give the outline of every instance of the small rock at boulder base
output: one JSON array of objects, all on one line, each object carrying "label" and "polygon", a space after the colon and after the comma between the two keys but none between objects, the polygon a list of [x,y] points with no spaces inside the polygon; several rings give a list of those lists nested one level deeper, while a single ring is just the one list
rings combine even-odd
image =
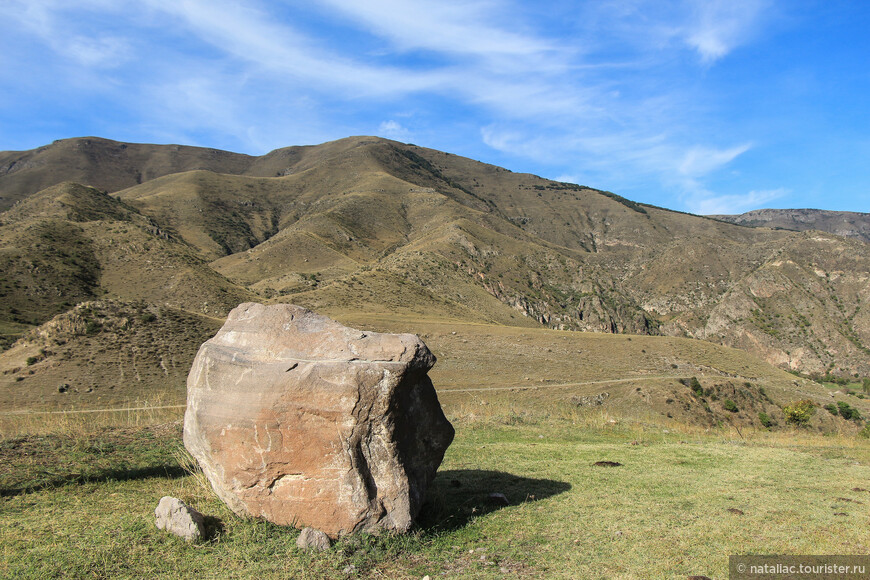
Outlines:
[{"label": "small rock at boulder base", "polygon": [[334,538],[357,531],[408,530],[422,505],[427,490],[455,433],[444,415],[427,372],[436,358],[416,335],[386,334],[355,330],[298,306],[245,303],[232,310],[218,334],[201,346],[188,377],[188,402],[184,425],[184,445],[197,460],[218,496],[237,514],[263,518],[276,524],[316,528]]},{"label": "small rock at boulder base", "polygon": [[327,551],[331,545],[331,540],[327,534],[319,530],[310,527],[306,527],[301,532],[296,543],[298,548],[305,550]]},{"label": "small rock at boulder base", "polygon": [[163,496],[155,509],[156,525],[159,529],[165,530],[178,536],[189,542],[197,542],[205,537],[204,518],[198,511],[192,508],[179,499],[169,496]]}]

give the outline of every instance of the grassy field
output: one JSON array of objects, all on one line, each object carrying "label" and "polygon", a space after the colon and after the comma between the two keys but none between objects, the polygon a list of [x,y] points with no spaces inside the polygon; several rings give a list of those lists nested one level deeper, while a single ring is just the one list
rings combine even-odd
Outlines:
[{"label": "grassy field", "polygon": [[[396,316],[389,319],[348,312],[330,313],[343,322],[371,330],[419,332],[439,359],[431,374],[443,406],[457,430],[413,534],[347,537],[323,554],[302,553],[295,546],[297,531],[234,516],[203,484],[182,450],[180,420],[184,402],[171,398],[134,401],[123,412],[84,408],[0,415],[0,577],[7,578],[289,578],[501,578],[682,578],[695,574],[726,578],[728,554],[866,554],[870,549],[870,441],[856,435],[859,425],[818,409],[808,427],[796,430],[780,421],[770,432],[754,422],[760,407],[774,413],[793,400],[810,398],[820,405],[836,400],[824,386],[787,374],[741,352],[700,341],[662,337],[602,335]],[[202,545],[187,545],[155,528],[153,510],[163,495],[177,496],[206,514],[210,539]],[[731,387],[740,410],[728,413],[715,394]],[[696,376],[705,393],[698,395],[680,380]],[[510,505],[492,505],[489,493],[504,493]],[[584,405],[577,401],[606,394],[603,405]],[[848,397],[867,416],[866,401]],[[621,463],[613,468],[593,465],[599,460]]]},{"label": "grassy field", "polygon": [[[141,427],[96,428],[92,425],[58,424],[57,434],[4,438],[0,444],[0,576],[12,578],[138,578],[142,577],[267,578],[421,578],[425,575],[470,578],[524,577],[535,578],[669,578],[700,574],[715,578],[727,577],[728,554],[866,554],[870,548],[866,503],[870,502],[870,445],[863,439],[790,430],[775,432],[671,428],[615,417],[599,410],[580,411],[561,406],[520,413],[496,402],[470,420],[460,404],[447,411],[458,430],[419,518],[421,526],[409,536],[348,537],[323,554],[302,553],[295,547],[296,531],[234,516],[190,471],[180,443],[180,421]],[[163,494],[179,497],[205,513],[211,540],[201,545],[189,545],[156,529],[152,511]],[[495,506],[488,501],[489,493],[504,493],[511,505]],[[619,462],[617,467],[595,467],[597,461]],[[154,414],[139,419],[144,422],[158,419]]]}]

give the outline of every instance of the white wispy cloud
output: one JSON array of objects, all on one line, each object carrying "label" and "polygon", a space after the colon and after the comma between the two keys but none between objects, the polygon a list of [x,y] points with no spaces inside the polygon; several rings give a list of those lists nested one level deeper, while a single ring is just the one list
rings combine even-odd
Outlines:
[{"label": "white wispy cloud", "polygon": [[739,214],[750,210],[763,208],[765,204],[785,196],[791,192],[782,188],[772,190],[751,191],[745,194],[703,197],[689,200],[688,205],[690,211],[699,215],[730,214]]},{"label": "white wispy cloud", "polygon": [[65,54],[73,58],[86,67],[115,67],[120,66],[129,60],[129,56],[131,51],[128,42],[122,38],[108,36],[93,38],[79,36],[70,38],[63,43],[62,50]]},{"label": "white wispy cloud", "polygon": [[369,0],[365,2],[354,0],[320,0],[321,4],[331,6],[346,16],[363,24],[374,33],[390,40],[403,50],[422,49],[443,53],[479,56],[487,58],[499,55],[514,57],[537,56],[556,51],[556,45],[551,41],[494,26],[493,22],[506,13],[503,3],[488,1],[417,0],[413,3],[406,0]]},{"label": "white wispy cloud", "polygon": [[[67,75],[98,79],[97,88],[113,99],[125,87],[127,108],[138,111],[140,125],[158,133],[201,142],[208,134],[234,137],[248,148],[284,146],[293,138],[305,141],[371,131],[372,119],[385,119],[377,129],[384,136],[407,141],[411,132],[388,111],[425,107],[431,101],[442,111],[435,124],[450,132],[454,123],[478,133],[468,136],[495,150],[555,168],[554,173],[575,176],[610,189],[652,181],[669,188],[686,204],[725,198],[708,192],[708,178],[750,151],[752,139],[719,135],[707,124],[704,100],[671,71],[675,51],[693,50],[699,55],[699,74],[759,33],[770,0],[639,0],[605,1],[578,5],[572,34],[555,37],[544,24],[523,21],[513,0],[369,0],[320,0],[312,4],[282,0],[285,11],[304,10],[328,20],[333,28],[328,35],[303,18],[275,18],[276,4],[262,0],[143,0],[135,5],[104,0],[6,0],[0,7],[0,15],[18,23],[35,38],[79,69]],[[347,107],[366,111],[369,118],[337,120]],[[464,109],[465,119],[451,119],[452,109]],[[764,199],[761,193],[743,199]]]},{"label": "white wispy cloud", "polygon": [[736,48],[749,42],[762,30],[774,8],[774,0],[603,0],[580,6],[587,33],[605,41],[617,40],[631,46],[652,52],[656,51],[667,52],[676,46],[682,46],[696,52],[703,63],[710,64],[726,56]]},{"label": "white wispy cloud", "polygon": [[690,18],[681,35],[686,43],[697,51],[703,61],[708,63],[720,59],[737,47],[746,42],[756,33],[765,10],[771,4],[766,0],[693,0]]},{"label": "white wispy cloud", "polygon": [[[128,60],[130,53],[129,43],[122,37],[102,30],[94,31],[84,34],[76,30],[76,17],[70,15],[68,4],[54,0],[7,0],[0,8],[0,15],[18,23],[39,38],[61,58],[72,60],[86,68],[102,68],[119,66]],[[110,4],[102,0],[84,0],[76,3],[76,9],[91,14],[110,10]]]},{"label": "white wispy cloud", "polygon": [[[591,87],[564,86],[552,76],[555,65],[563,59],[554,57],[551,45],[535,37],[501,30],[486,24],[485,6],[490,9],[490,18],[501,6],[496,3],[466,5],[457,2],[427,3],[409,9],[383,2],[357,6],[337,0],[325,0],[326,4],[339,9],[408,49],[435,50],[452,58],[438,65],[401,67],[385,62],[363,62],[360,58],[329,46],[284,23],[274,23],[264,9],[218,0],[144,0],[151,9],[170,15],[196,36],[242,63],[248,76],[278,75],[277,84],[295,85],[306,83],[306,90],[333,91],[353,100],[380,98],[396,99],[426,93],[459,99],[513,118],[548,117],[552,119],[567,116],[575,120],[579,112],[589,109]],[[527,72],[524,79],[515,74],[523,58]],[[414,22],[413,33],[406,32],[403,27],[409,20]],[[480,56],[480,62],[453,57]],[[291,92],[299,91],[298,86],[291,86]]]},{"label": "white wispy cloud", "polygon": [[723,167],[751,148],[751,144],[745,144],[725,149],[719,149],[702,146],[696,146],[686,151],[678,168],[680,174],[691,178],[702,177]]},{"label": "white wispy cloud", "polygon": [[441,75],[436,72],[407,70],[389,65],[373,66],[361,62],[352,56],[333,51],[326,43],[320,42],[284,23],[275,22],[264,8],[255,3],[242,4],[220,0],[143,0],[149,7],[177,19],[191,32],[203,41],[252,68],[245,70],[246,74],[278,74],[286,77],[274,79],[279,85],[291,80],[313,83],[311,88],[353,91],[355,96],[381,97],[387,94],[406,94],[410,92],[431,89],[439,84]]},{"label": "white wispy cloud", "polygon": [[395,120],[386,120],[379,124],[378,131],[378,135],[388,138],[401,141],[408,140],[411,134],[410,131]]},{"label": "white wispy cloud", "polygon": [[[556,180],[584,184],[616,190],[641,187],[645,184],[659,184],[673,191],[674,200],[690,211],[697,213],[702,201],[719,199],[704,183],[711,174],[726,168],[752,146],[748,144],[724,148],[694,145],[685,146],[663,133],[645,133],[632,129],[606,134],[569,133],[536,135],[517,130],[488,125],[481,130],[481,137],[488,146],[503,152],[544,162],[560,157],[572,156],[577,166],[582,167],[584,171],[557,174]],[[736,205],[741,198],[749,201],[762,199],[761,194],[774,192],[756,192],[751,196],[721,196],[722,201]]]}]

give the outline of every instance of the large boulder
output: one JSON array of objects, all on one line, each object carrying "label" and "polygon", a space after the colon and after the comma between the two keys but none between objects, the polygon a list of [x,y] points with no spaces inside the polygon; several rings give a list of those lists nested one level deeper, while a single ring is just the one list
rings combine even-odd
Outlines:
[{"label": "large boulder", "polygon": [[184,444],[200,464],[216,493],[237,514],[261,517],[278,524],[318,528],[334,538],[354,531],[408,530],[422,503],[427,489],[455,432],[445,417],[427,372],[437,360],[418,337],[408,334],[386,334],[354,330],[298,306],[245,303],[232,310],[220,332],[201,346],[188,377],[188,402],[184,425]]}]

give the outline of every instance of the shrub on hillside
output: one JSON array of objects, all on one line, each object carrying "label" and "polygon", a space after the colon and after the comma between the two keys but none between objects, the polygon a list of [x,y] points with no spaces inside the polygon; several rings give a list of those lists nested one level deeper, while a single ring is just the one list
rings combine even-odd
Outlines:
[{"label": "shrub on hillside", "polygon": [[813,401],[809,400],[801,400],[792,403],[783,408],[783,412],[787,423],[802,426],[808,423],[810,419],[815,412],[815,405]]},{"label": "shrub on hillside", "polygon": [[723,404],[724,409],[728,411],[733,413],[737,413],[739,410],[737,406],[732,400],[728,399],[726,399]]},{"label": "shrub on hillside", "polygon": [[759,412],[759,419],[762,425],[766,428],[773,427],[774,423],[770,416],[766,413],[762,411],[763,412]]},{"label": "shrub on hillside", "polygon": [[859,411],[851,406],[845,402],[841,401],[837,403],[837,406],[840,416],[847,420],[859,420],[862,418]]},{"label": "shrub on hillside", "polygon": [[696,376],[695,377],[680,379],[680,383],[690,388],[696,396],[700,397],[704,397],[704,390]]}]

